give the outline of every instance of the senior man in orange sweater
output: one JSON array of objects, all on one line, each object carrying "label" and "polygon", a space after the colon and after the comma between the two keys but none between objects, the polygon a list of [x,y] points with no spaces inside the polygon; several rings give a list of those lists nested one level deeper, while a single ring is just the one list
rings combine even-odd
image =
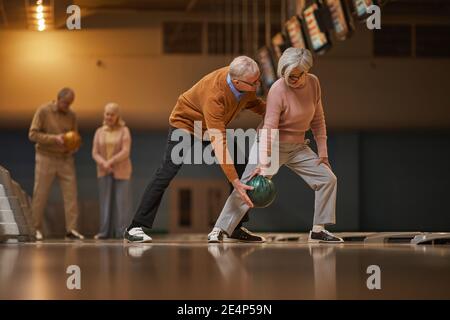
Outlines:
[{"label": "senior man in orange sweater", "polygon": [[[231,161],[227,150],[226,127],[236,116],[241,110],[248,109],[262,116],[265,112],[265,102],[257,97],[255,92],[260,82],[260,73],[257,63],[249,57],[239,56],[233,60],[228,67],[224,67],[212,72],[204,77],[189,90],[180,95],[169,119],[170,129],[165,152],[160,166],[157,170],[145,191],[131,225],[127,229],[124,234],[124,238],[129,242],[152,242],[150,232],[165,190],[183,165],[172,159],[172,152],[179,141],[172,141],[172,133],[180,128],[192,136],[196,131],[194,122],[202,122],[202,136],[205,131],[212,132],[217,132],[221,133],[221,138],[211,138],[211,143],[214,151],[227,178],[242,199],[251,207],[253,206],[245,191],[251,188],[240,181],[233,162]],[[242,222],[249,219],[245,216],[229,237],[230,241],[263,242],[263,238],[251,233],[242,226]]]}]

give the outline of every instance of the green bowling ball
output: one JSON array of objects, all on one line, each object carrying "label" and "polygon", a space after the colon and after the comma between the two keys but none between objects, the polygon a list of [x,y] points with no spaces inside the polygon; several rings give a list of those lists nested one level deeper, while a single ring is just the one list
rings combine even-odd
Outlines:
[{"label": "green bowling ball", "polygon": [[255,189],[251,190],[248,190],[247,193],[249,197],[253,203],[255,207],[262,208],[269,206],[274,200],[276,196],[276,191],[274,183],[269,179],[261,175],[257,175],[247,182],[247,185],[251,186]]}]

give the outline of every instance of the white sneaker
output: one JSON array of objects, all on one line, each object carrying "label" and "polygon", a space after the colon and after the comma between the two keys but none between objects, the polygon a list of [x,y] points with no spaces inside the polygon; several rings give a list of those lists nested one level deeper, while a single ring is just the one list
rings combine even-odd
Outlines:
[{"label": "white sneaker", "polygon": [[152,238],[146,233],[150,233],[150,229],[143,227],[136,227],[129,230],[125,230],[124,234],[124,238],[127,242],[138,243],[143,243],[152,242]]},{"label": "white sneaker", "polygon": [[43,240],[43,236],[40,230],[36,230],[35,237],[37,241],[41,241]]},{"label": "white sneaker", "polygon": [[224,236],[224,230],[223,232],[220,228],[214,227],[212,231],[208,234],[208,243],[219,243],[223,242]]}]

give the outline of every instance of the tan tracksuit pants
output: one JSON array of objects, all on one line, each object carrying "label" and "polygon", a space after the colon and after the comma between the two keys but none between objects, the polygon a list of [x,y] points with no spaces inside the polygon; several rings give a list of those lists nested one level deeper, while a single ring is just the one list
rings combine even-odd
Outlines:
[{"label": "tan tracksuit pants", "polygon": [[52,185],[55,177],[59,178],[59,181],[63,196],[65,213],[66,232],[76,228],[78,216],[77,187],[74,160],[73,156],[52,156],[36,152],[35,178],[32,205],[32,211],[36,229],[42,230],[42,224],[44,212]]},{"label": "tan tracksuit pants", "polygon": [[[335,224],[336,197],[337,189],[337,179],[333,172],[324,164],[317,165],[319,159],[316,153],[311,150],[307,143],[280,143],[279,150],[279,166],[285,165],[302,178],[315,192],[315,202],[314,219],[313,224]],[[233,191],[226,202],[224,207],[215,225],[216,226],[230,235],[243,217],[250,208],[241,198],[235,189]],[[241,181],[246,183],[257,166],[257,143],[255,142],[251,149],[249,157],[249,162],[242,176]],[[292,196],[295,197],[295,190],[292,190]]]}]

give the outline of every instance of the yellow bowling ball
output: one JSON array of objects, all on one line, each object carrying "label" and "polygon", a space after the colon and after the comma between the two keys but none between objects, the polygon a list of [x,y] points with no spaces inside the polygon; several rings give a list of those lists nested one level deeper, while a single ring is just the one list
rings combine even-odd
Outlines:
[{"label": "yellow bowling ball", "polygon": [[70,151],[74,151],[78,149],[81,145],[81,137],[78,132],[74,131],[69,131],[64,134],[64,144],[66,148]]}]

